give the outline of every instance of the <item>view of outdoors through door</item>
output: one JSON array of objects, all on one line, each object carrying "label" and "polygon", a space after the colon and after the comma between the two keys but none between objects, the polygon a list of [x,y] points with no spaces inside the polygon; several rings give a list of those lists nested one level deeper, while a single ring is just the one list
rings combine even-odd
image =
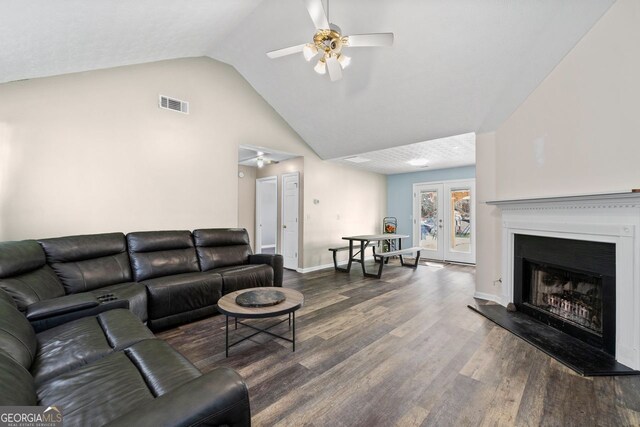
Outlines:
[{"label": "view of outdoors through door", "polygon": [[451,219],[451,228],[450,249],[462,252],[470,252],[471,217],[470,196],[470,189],[465,189],[461,190],[450,190],[450,198],[451,207],[450,212],[452,212]]},{"label": "view of outdoors through door", "polygon": [[441,183],[432,183],[414,184],[414,210],[413,231],[414,241],[422,248],[421,256],[426,259],[453,261],[468,263],[475,263],[474,243],[473,202],[474,180],[465,180],[463,181],[452,181]]},{"label": "view of outdoors through door", "polygon": [[420,247],[430,250],[437,251],[438,247],[438,200],[438,190],[427,190],[425,191],[420,191]]}]

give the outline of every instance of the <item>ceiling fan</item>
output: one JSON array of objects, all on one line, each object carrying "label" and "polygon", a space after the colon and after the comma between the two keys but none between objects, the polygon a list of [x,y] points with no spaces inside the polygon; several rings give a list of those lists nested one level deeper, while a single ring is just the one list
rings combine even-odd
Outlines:
[{"label": "ceiling fan", "polygon": [[393,33],[378,33],[343,36],[339,27],[329,22],[321,0],[303,0],[308,10],[317,32],[313,35],[313,42],[268,52],[267,56],[272,59],[302,52],[306,60],[310,61],[318,54],[322,55],[313,69],[320,74],[325,74],[327,71],[332,82],[342,78],[342,70],[349,65],[351,59],[342,52],[343,47],[367,47],[392,46],[394,39]]}]

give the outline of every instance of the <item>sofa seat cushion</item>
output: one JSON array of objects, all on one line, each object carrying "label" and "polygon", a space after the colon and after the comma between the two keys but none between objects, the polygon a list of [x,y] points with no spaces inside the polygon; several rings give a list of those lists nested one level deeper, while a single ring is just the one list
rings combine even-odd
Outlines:
[{"label": "sofa seat cushion", "polygon": [[256,265],[245,265],[221,268],[211,270],[221,275],[223,280],[223,295],[235,291],[255,287],[273,286],[273,282],[274,276],[272,267],[264,264]]},{"label": "sofa seat cushion", "polygon": [[201,376],[200,371],[163,341],[155,339],[143,341],[128,348],[122,352],[116,352],[100,360],[76,370],[57,377],[38,387],[37,391],[40,405],[56,404],[63,408],[65,425],[102,425],[132,410]]},{"label": "sofa seat cushion", "polygon": [[188,382],[201,376],[200,371],[182,355],[173,349],[170,345],[163,341],[158,339],[141,341],[140,342],[124,350],[129,359],[134,363],[145,379],[147,385],[155,397],[160,396]]},{"label": "sofa seat cushion", "polygon": [[143,377],[137,368],[123,352],[117,352],[109,355],[97,361],[70,372],[60,375],[37,387],[38,405],[46,406],[55,405],[63,409],[65,426],[76,426],[103,425],[123,414],[132,410],[155,398],[147,386]]},{"label": "sofa seat cushion", "polygon": [[76,320],[44,331],[36,335],[37,343],[37,354],[31,369],[32,374],[37,384],[41,384],[54,377],[72,371],[140,341],[154,338],[153,334],[147,329],[133,313],[125,309],[117,309],[104,312],[94,317],[88,317]]},{"label": "sofa seat cushion", "polygon": [[145,286],[139,283],[133,282],[127,282],[103,287],[94,291],[90,292],[97,297],[107,294],[114,294],[119,299],[129,301],[129,309],[144,323],[147,319],[147,296]]},{"label": "sofa seat cushion", "polygon": [[156,319],[205,307],[215,305],[221,296],[222,290],[222,278],[219,274],[208,272],[194,272],[156,278],[141,282],[146,286],[149,304],[148,309],[149,319]]}]

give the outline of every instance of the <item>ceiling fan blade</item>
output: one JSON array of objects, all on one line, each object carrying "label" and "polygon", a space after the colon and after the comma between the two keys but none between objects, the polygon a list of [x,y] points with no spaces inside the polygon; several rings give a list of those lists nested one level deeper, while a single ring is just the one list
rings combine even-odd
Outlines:
[{"label": "ceiling fan blade", "polygon": [[326,64],[327,68],[331,81],[336,81],[342,78],[342,68],[338,60],[333,56],[326,59]]},{"label": "ceiling fan blade", "polygon": [[321,0],[303,0],[307,8],[311,18],[317,30],[318,29],[329,29],[329,23]]},{"label": "ceiling fan blade", "polygon": [[353,35],[347,36],[347,46],[352,47],[367,47],[388,46],[392,46],[394,41],[394,33],[373,33],[371,34],[363,34]]},{"label": "ceiling fan blade", "polygon": [[302,52],[306,44],[302,44],[300,45],[294,46],[273,51],[267,52],[267,56],[272,59],[301,52]]}]

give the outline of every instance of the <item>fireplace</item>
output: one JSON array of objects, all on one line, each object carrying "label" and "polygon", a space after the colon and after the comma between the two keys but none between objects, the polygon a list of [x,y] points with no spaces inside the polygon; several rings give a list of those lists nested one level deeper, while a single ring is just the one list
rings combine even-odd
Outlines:
[{"label": "fireplace", "polygon": [[520,234],[514,234],[514,302],[520,311],[604,351],[615,356],[615,339],[616,335],[615,314],[615,290],[616,275],[615,244],[610,243]]},{"label": "fireplace", "polygon": [[[584,340],[595,345],[585,345],[587,352],[595,346],[604,349],[595,351],[630,369],[640,371],[640,192],[628,192],[591,194],[491,201],[486,204],[500,208],[500,225],[502,229],[500,271],[495,277],[494,287],[501,293],[494,300],[504,306],[513,301],[523,310],[530,310],[531,315],[517,311],[525,319],[558,333],[544,324],[554,322],[572,330],[582,337],[573,341],[584,345]],[[602,330],[595,325],[584,325],[567,316],[559,316],[547,307],[533,307],[536,300],[525,302],[523,295],[529,297],[532,290],[529,282],[528,294],[523,293],[524,279],[531,281],[532,271],[536,266],[556,274],[557,267],[567,271],[565,278],[573,283],[566,289],[589,294],[589,290],[576,284],[583,283],[601,285],[597,279],[601,278],[602,300]],[[534,237],[551,239],[552,244],[538,239],[541,244],[528,245],[526,240]],[[564,299],[575,303],[582,296],[563,293]],[[539,314],[547,315],[542,324],[530,318]],[[476,292],[479,298],[491,299],[492,293]],[[568,358],[574,359],[573,349],[567,349]],[[594,360],[595,355],[589,354],[584,361]],[[610,370],[596,369],[601,374]],[[589,366],[584,371],[595,372]],[[564,307],[573,308],[564,301]],[[530,269],[525,277],[524,268]]]}]

